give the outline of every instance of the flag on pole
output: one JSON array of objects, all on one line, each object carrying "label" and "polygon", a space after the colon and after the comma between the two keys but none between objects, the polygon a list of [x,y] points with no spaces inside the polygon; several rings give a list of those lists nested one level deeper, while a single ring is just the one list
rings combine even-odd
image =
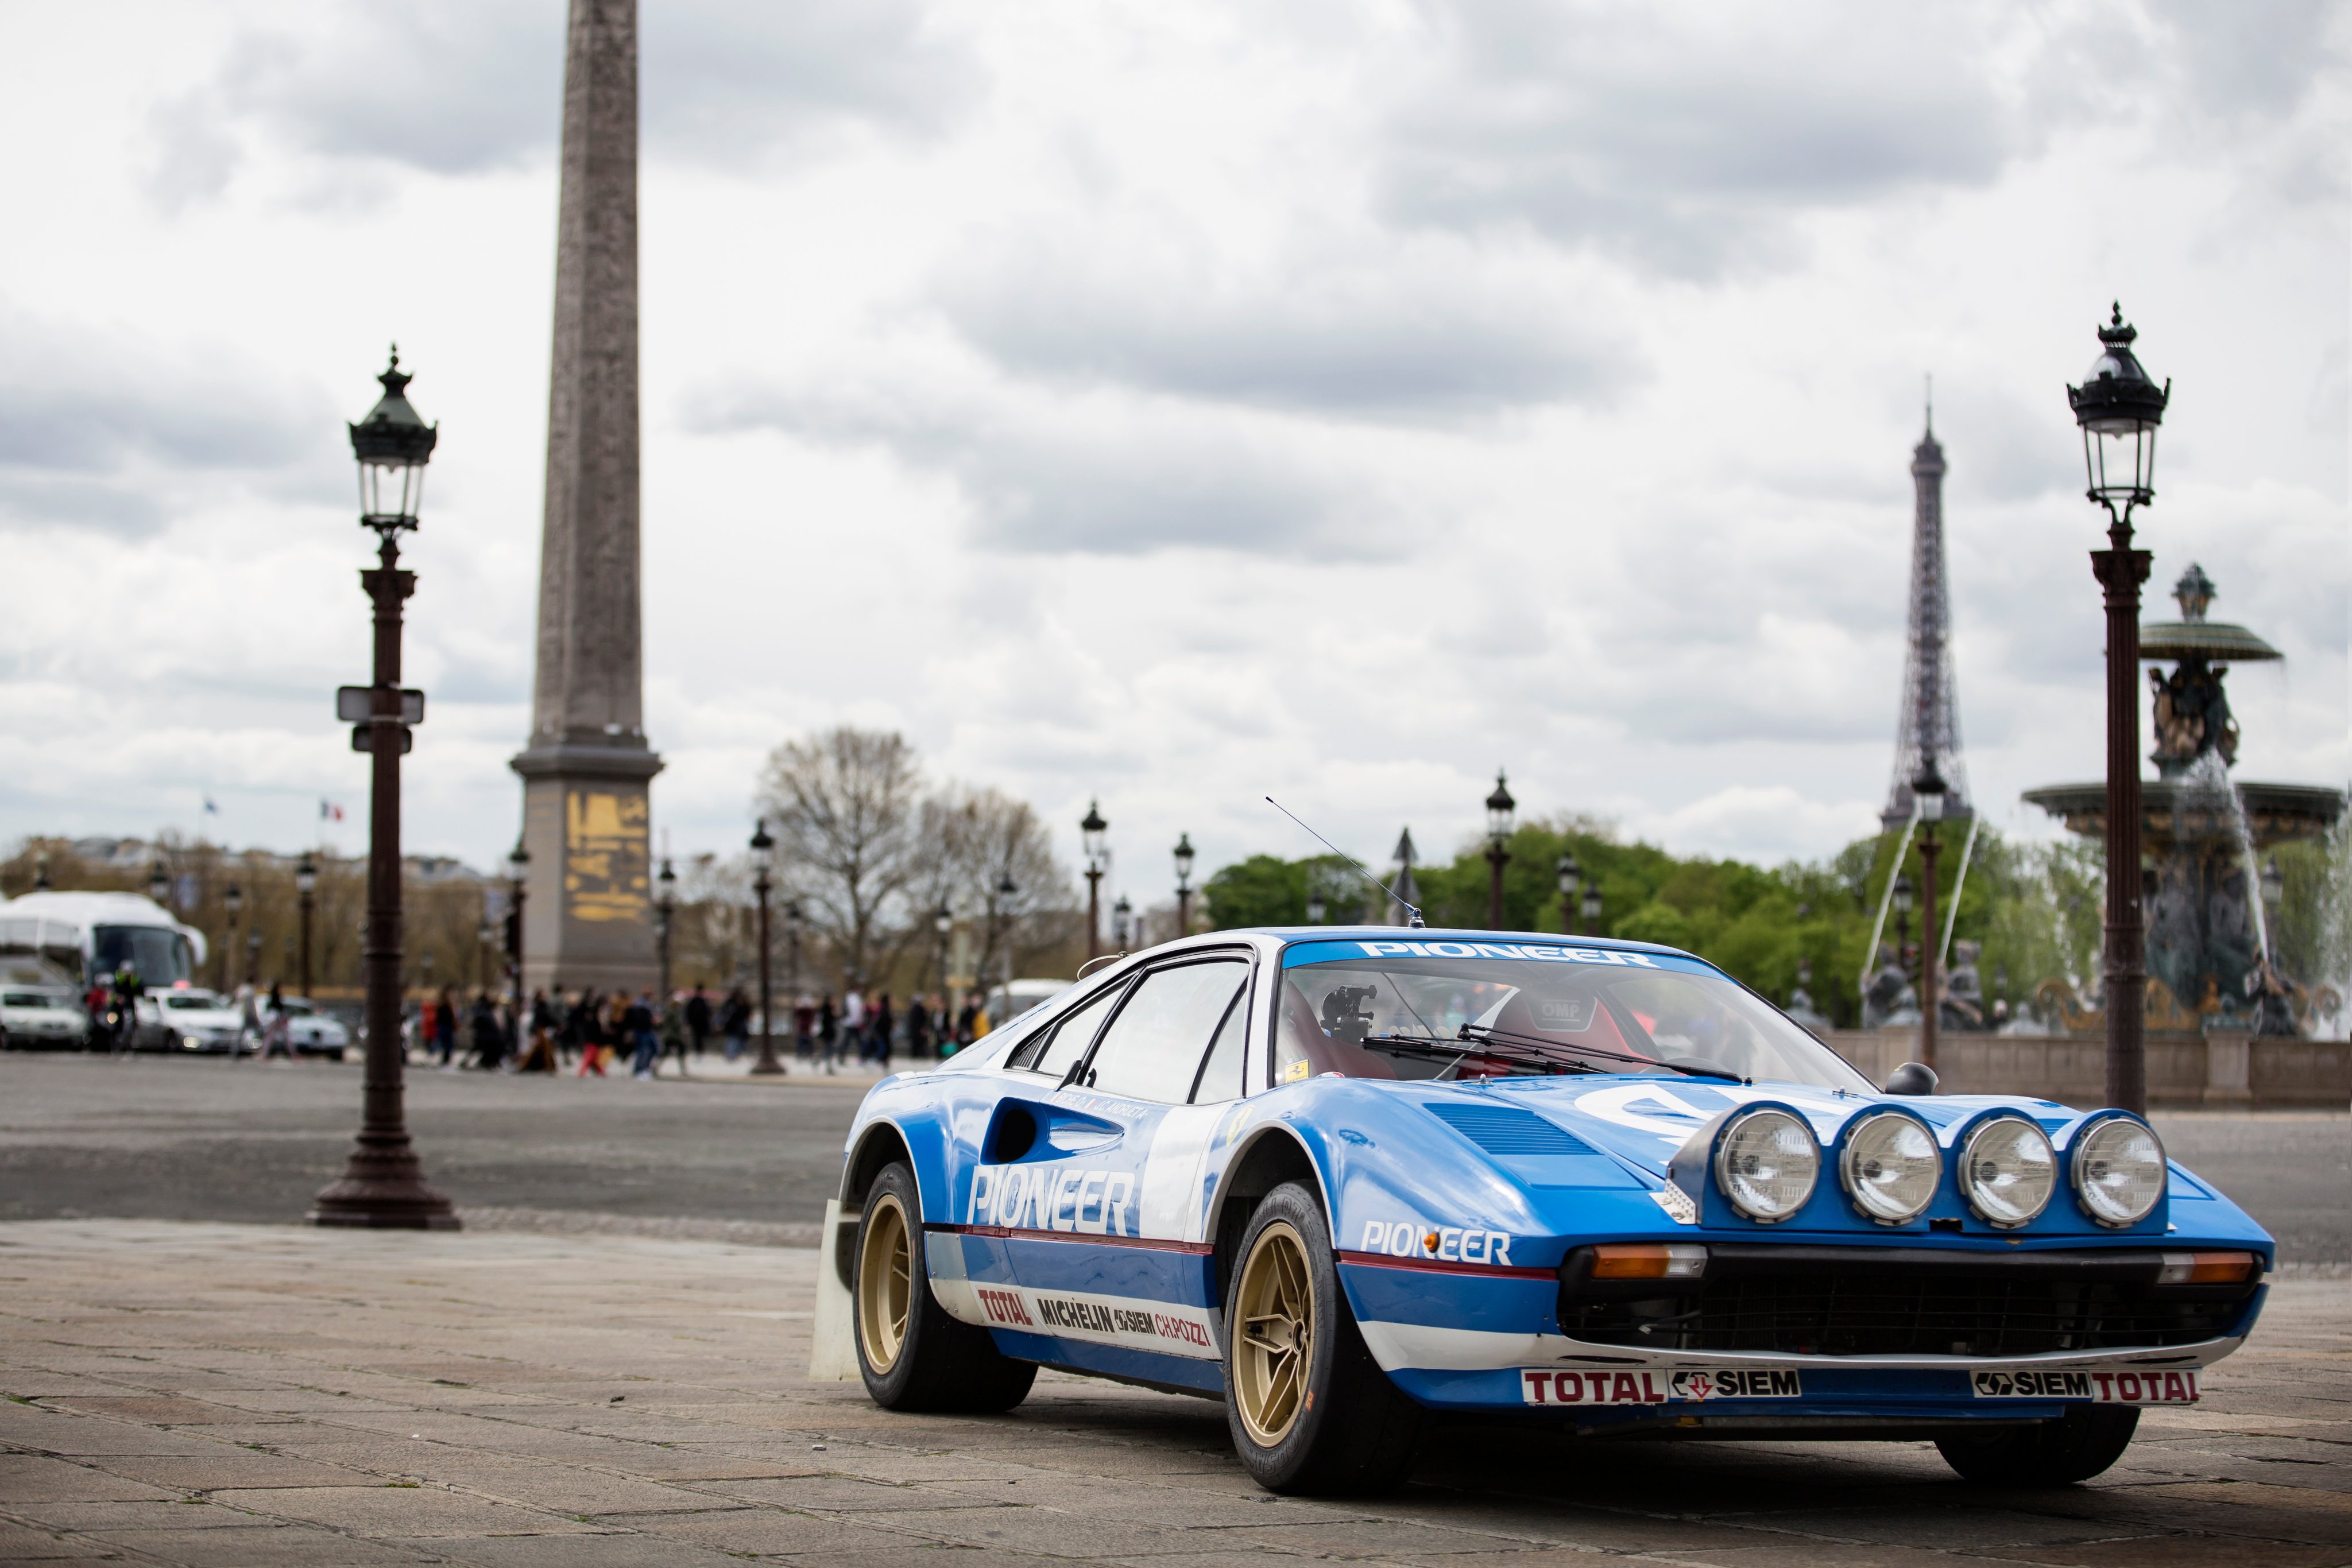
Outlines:
[{"label": "flag on pole", "polygon": [[344,817],[344,810],[341,805],[322,799],[320,802],[320,815],[321,821],[340,822]]},{"label": "flag on pole", "polygon": [[214,799],[206,794],[203,799],[203,810],[205,814],[218,814],[219,809]]}]

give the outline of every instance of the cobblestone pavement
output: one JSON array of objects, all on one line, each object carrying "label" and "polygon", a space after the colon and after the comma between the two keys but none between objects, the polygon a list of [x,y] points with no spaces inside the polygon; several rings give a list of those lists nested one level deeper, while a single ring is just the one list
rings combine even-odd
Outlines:
[{"label": "cobblestone pavement", "polygon": [[815,1254],[803,1249],[592,1235],[383,1235],[134,1220],[0,1223],[0,1560],[100,1559],[221,1565],[442,1563],[689,1568],[752,1557],[815,1564],[973,1568],[1050,1559],[1208,1568],[1288,1558],[1521,1568],[1620,1560],[1756,1568],[2001,1563],[2327,1565],[2352,1563],[2352,1284],[2318,1279],[2283,1283],[2252,1347],[2215,1370],[2195,1410],[2149,1412],[2124,1463],[2090,1485],[2046,1492],[1966,1488],[1925,1445],[1759,1443],[1608,1448],[1521,1432],[1446,1432],[1394,1496],[1344,1501],[1276,1500],[1258,1491],[1233,1460],[1216,1406],[1053,1375],[1017,1412],[991,1418],[904,1417],[874,1408],[856,1385],[804,1381]]}]

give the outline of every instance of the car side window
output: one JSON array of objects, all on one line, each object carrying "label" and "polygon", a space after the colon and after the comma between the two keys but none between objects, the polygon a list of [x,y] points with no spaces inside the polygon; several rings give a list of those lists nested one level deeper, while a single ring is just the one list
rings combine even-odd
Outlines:
[{"label": "car side window", "polygon": [[1194,1103],[1220,1103],[1243,1097],[1246,1092],[1244,1062],[1249,1007],[1246,988],[1235,993],[1206,1058],[1192,1097]]},{"label": "car side window", "polygon": [[1097,1043],[1082,1082],[1100,1092],[1163,1103],[1182,1103],[1187,1100],[1213,1037],[1248,973],[1248,964],[1237,958],[1177,965],[1150,971],[1140,979]]},{"label": "car side window", "polygon": [[1009,1063],[1061,1078],[1084,1054],[1098,1028],[1106,1012],[1126,988],[1113,985],[1065,1017],[1041,1041],[1024,1046],[1014,1060]]}]

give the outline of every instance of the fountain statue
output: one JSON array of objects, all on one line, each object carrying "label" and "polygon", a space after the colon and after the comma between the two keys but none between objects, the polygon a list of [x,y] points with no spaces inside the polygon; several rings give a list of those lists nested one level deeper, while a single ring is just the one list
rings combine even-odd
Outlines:
[{"label": "fountain statue", "polygon": [[[2329,788],[2232,781],[2240,734],[2223,686],[2231,664],[2279,660],[2280,653],[2246,627],[2207,619],[2217,588],[2200,566],[2192,563],[2173,590],[2181,619],[2142,625],[2141,653],[2147,661],[2175,660],[2171,673],[2150,670],[2157,780],[2142,785],[2150,1025],[2196,1028],[2210,1024],[2273,1034],[2295,1033],[2294,986],[2277,969],[2263,917],[2256,852],[2273,844],[2325,835],[2345,808],[2344,793]],[[2026,792],[2024,799],[2061,818],[2071,831],[2096,839],[2105,834],[2105,786],[2102,783],[2053,786]]]}]

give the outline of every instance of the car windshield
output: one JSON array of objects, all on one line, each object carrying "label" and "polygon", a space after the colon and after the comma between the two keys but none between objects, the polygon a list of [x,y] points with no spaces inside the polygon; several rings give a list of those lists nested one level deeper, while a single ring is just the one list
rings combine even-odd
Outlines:
[{"label": "car windshield", "polygon": [[181,1010],[212,1010],[221,1007],[220,999],[207,991],[175,991],[165,996],[163,999],[166,1008]]},{"label": "car windshield", "polygon": [[0,1004],[12,1008],[38,1009],[61,1008],[68,1005],[66,998],[37,992],[7,992],[0,995]]},{"label": "car windshield", "polygon": [[1585,1072],[1672,1072],[1871,1092],[1874,1087],[1835,1053],[1745,988],[1696,960],[1663,954],[1547,945],[1398,940],[1304,943],[1286,951],[1274,1070],[1277,1083],[1334,1071],[1349,1076],[1454,1079]]}]

